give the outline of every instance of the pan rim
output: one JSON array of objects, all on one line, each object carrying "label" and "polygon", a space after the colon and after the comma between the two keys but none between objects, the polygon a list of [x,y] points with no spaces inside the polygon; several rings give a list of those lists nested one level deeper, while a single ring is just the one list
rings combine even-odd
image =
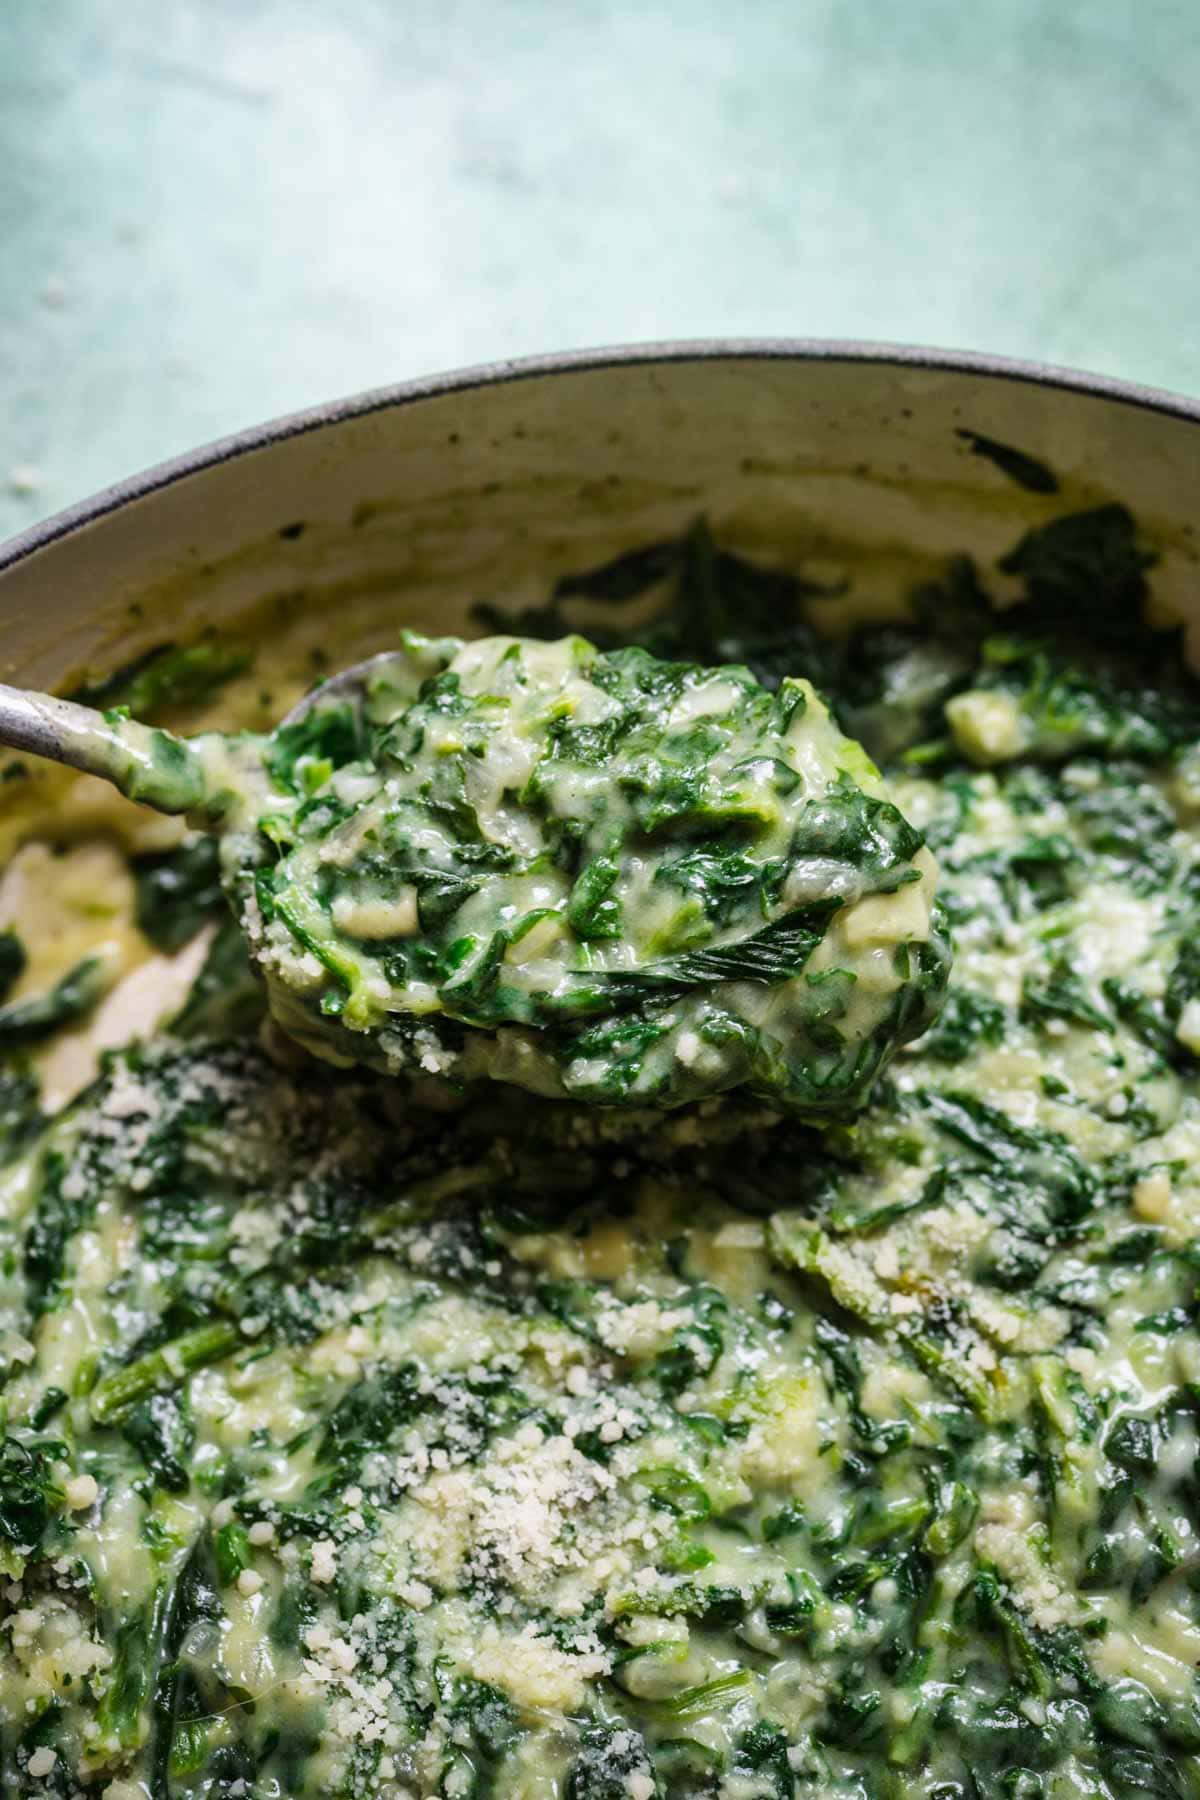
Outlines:
[{"label": "pan rim", "polygon": [[1200,400],[1140,383],[1069,367],[998,355],[882,341],[751,337],[649,341],[554,352],[477,364],[369,389],[272,418],[206,443],[126,477],[20,531],[0,545],[0,574],[131,504],[221,464],[349,420],[442,397],[544,377],[657,364],[790,361],[817,364],[840,363],[946,374],[968,374],[1112,401],[1121,405],[1200,425]]}]

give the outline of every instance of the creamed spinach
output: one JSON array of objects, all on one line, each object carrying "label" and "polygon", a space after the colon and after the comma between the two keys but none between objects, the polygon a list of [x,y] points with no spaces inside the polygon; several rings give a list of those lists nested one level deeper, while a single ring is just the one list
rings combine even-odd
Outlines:
[{"label": "creamed spinach", "polygon": [[[579,601],[621,681],[645,666],[619,646],[634,611],[644,646],[671,664],[744,663],[770,693],[803,668],[843,729],[878,757],[899,813],[937,854],[956,961],[941,1015],[893,1059],[858,1118],[819,1123],[760,1094],[602,1107],[485,1085],[456,1096],[309,1059],[274,1033],[222,895],[213,846],[62,787],[44,837],[17,848],[0,889],[0,1793],[135,1800],[993,1800],[1191,1800],[1200,1795],[1200,748],[1200,694],[1181,670],[1179,637],[1143,626],[1148,560],[1127,514],[1109,506],[1034,530],[1005,558],[1006,610],[992,611],[988,573],[956,561],[894,622],[818,637],[806,622],[807,582],[717,548],[703,527],[564,580],[542,606],[481,624],[560,641]],[[748,903],[732,839],[721,865],[688,871],[685,834],[656,916],[662,958],[705,955],[687,933]],[[267,676],[209,645],[190,675],[186,650],[164,652],[164,697],[217,679],[221,724],[239,724]],[[613,945],[627,921],[598,843],[554,902]],[[373,961],[380,942],[370,908],[380,897],[346,885],[345,935]],[[412,907],[444,904],[434,883],[413,881]],[[127,677],[154,693],[154,661]]]},{"label": "creamed spinach", "polygon": [[218,768],[236,754],[244,793],[225,842],[226,881],[280,1025],[319,1056],[454,1085],[489,1079],[594,1104],[675,1106],[735,1088],[809,1116],[857,1111],[894,1050],[929,1026],[945,986],[948,955],[931,901],[935,864],[920,835],[898,812],[861,747],[841,734],[806,680],[787,677],[771,692],[747,668],[666,662],[637,647],[602,653],[583,638],[430,640],[409,635],[403,651],[377,659],[362,706],[336,697],[275,732],[250,759],[247,740],[218,741]]}]

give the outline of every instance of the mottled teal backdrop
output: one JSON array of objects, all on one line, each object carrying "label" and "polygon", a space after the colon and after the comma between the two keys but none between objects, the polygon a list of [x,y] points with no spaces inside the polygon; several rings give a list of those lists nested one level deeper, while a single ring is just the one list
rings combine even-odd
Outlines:
[{"label": "mottled teal backdrop", "polygon": [[381,382],[507,354],[658,336],[787,333],[897,338],[1049,358],[1200,392],[1200,4],[1194,0],[329,0],[0,0],[0,534],[151,461],[267,415]]}]

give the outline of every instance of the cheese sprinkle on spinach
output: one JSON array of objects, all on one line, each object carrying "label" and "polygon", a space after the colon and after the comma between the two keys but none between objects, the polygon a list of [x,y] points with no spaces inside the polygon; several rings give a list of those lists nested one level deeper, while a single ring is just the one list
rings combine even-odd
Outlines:
[{"label": "cheese sprinkle on spinach", "polygon": [[[1024,595],[998,617],[965,562],[914,597],[911,618],[822,642],[803,623],[803,584],[715,548],[702,529],[579,576],[515,629],[561,639],[581,595],[618,639],[635,600],[648,648],[670,661],[745,662],[766,687],[804,667],[844,728],[880,757],[895,803],[936,854],[957,957],[941,1017],[896,1056],[855,1122],[815,1120],[745,1091],[678,1105],[592,1106],[486,1085],[422,1096],[385,1075],[316,1063],[273,1039],[206,839],[134,836],[129,813],[65,799],[46,815],[53,844],[18,848],[0,890],[0,1792],[110,1800],[964,1800],[1189,1800],[1200,1794],[1200,953],[1200,704],[1174,635],[1142,627],[1147,562],[1128,515],[1107,507],[1032,532],[1006,560]],[[663,921],[721,890],[667,885]],[[381,940],[337,929],[372,965]],[[308,840],[281,830],[281,868]],[[83,1048],[109,1045],[89,1079]]]}]

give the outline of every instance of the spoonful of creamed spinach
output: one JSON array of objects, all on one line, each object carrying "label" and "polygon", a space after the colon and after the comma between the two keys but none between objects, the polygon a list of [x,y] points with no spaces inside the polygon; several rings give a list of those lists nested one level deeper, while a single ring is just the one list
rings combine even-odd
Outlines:
[{"label": "spoonful of creamed spinach", "polygon": [[931,1024],[946,983],[950,955],[934,911],[935,863],[921,836],[894,807],[867,753],[840,732],[807,680],[789,678],[772,694],[745,667],[662,662],[639,648],[602,652],[577,635],[549,643],[511,637],[433,640],[407,634],[399,648],[319,686],[272,733],[178,737],[115,714],[0,688],[0,740],[100,774],[132,798],[220,834],[224,884],[283,1030],[321,1058],[459,1086],[483,1079],[605,1106],[676,1106],[737,1087],[814,1119],[856,1111],[891,1054]]}]

